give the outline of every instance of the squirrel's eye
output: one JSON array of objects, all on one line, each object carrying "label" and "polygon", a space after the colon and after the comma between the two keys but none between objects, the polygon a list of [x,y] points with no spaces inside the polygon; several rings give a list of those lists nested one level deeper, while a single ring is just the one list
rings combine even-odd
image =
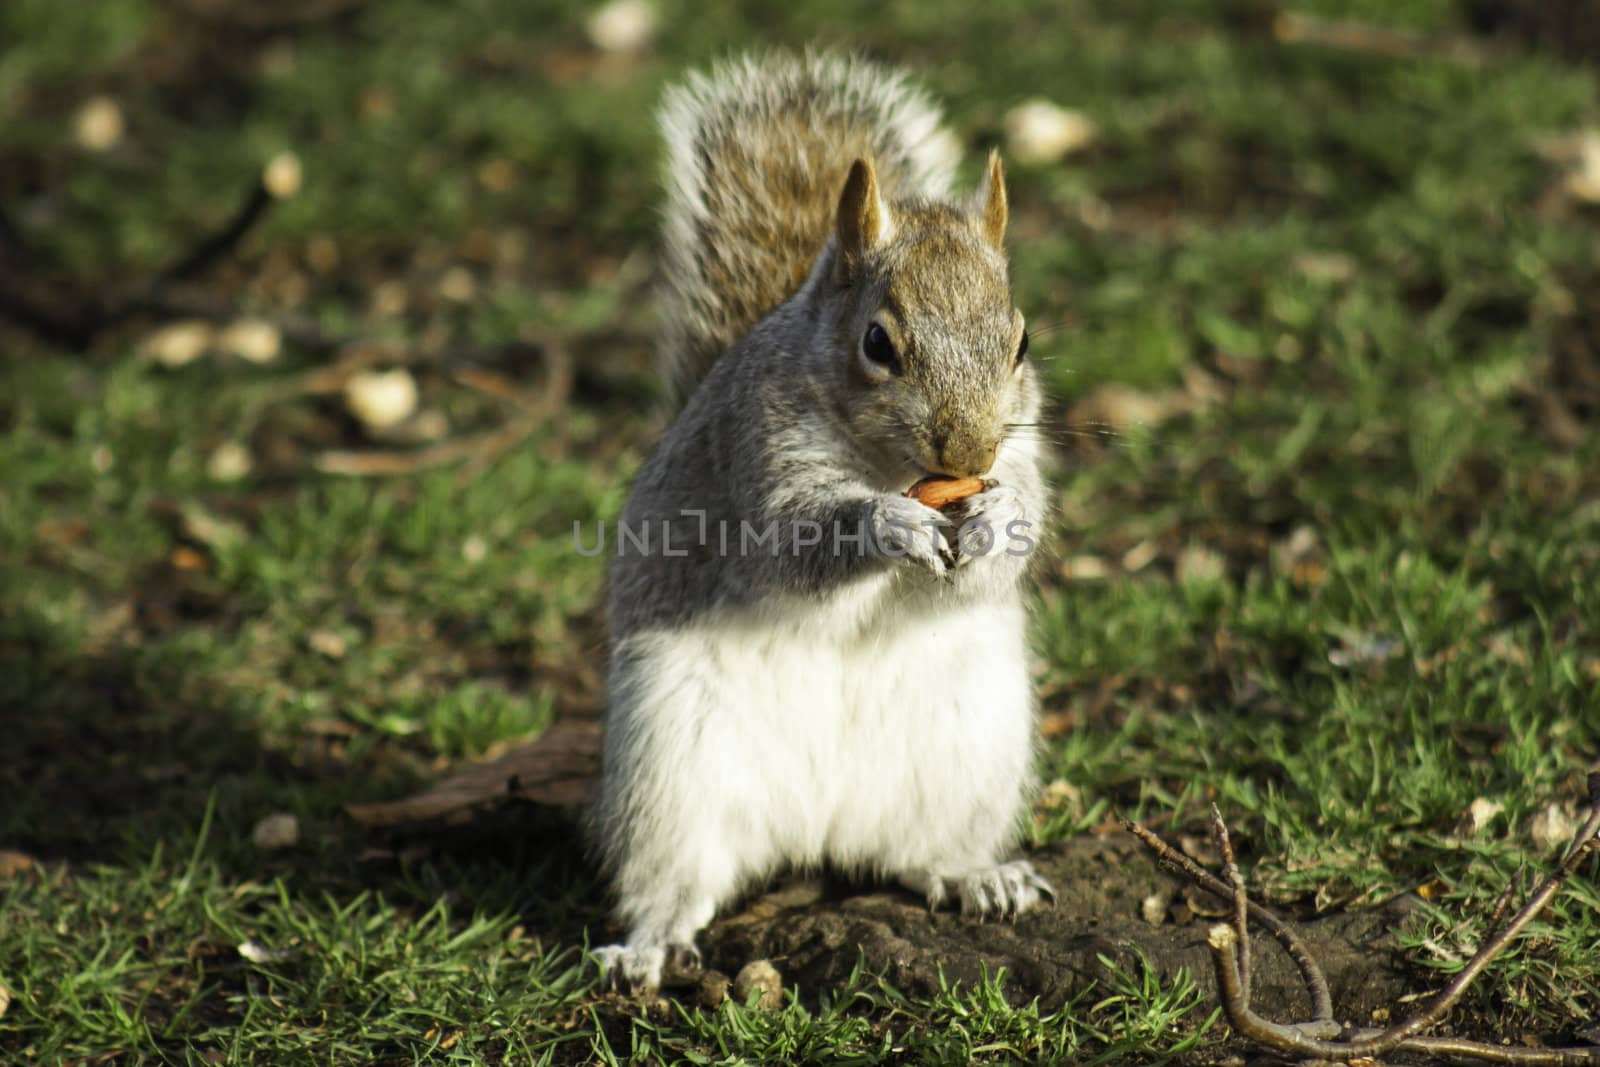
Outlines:
[{"label": "squirrel's eye", "polygon": [[1016,363],[1020,364],[1028,352],[1029,346],[1029,333],[1024,329],[1016,355]]},{"label": "squirrel's eye", "polygon": [[897,369],[898,361],[894,346],[886,330],[880,324],[873,322],[867,329],[862,340],[862,352],[867,359],[890,369]]}]

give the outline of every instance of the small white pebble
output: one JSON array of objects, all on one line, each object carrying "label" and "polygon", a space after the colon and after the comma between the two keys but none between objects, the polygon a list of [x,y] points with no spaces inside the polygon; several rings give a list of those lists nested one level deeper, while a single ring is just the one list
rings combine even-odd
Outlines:
[{"label": "small white pebble", "polygon": [[125,131],[125,124],[122,110],[115,100],[105,96],[97,96],[88,100],[77,112],[74,124],[75,137],[80,146],[91,151],[100,152],[109,150],[121,141]]},{"label": "small white pebble", "polygon": [[217,347],[226,354],[257,364],[264,364],[274,361],[280,353],[282,340],[280,331],[272,323],[259,319],[241,319],[229,325],[217,337]]},{"label": "small white pebble", "polygon": [[1007,143],[1011,153],[1019,162],[1035,164],[1054,162],[1093,143],[1096,133],[1095,125],[1080,113],[1062,108],[1046,100],[1034,99],[1021,104],[1007,113],[1005,120]]},{"label": "small white pebble", "polygon": [[1577,136],[1575,165],[1566,176],[1565,190],[1575,199],[1588,203],[1600,203],[1600,131],[1586,130]]},{"label": "small white pebble", "polygon": [[753,960],[744,966],[733,980],[732,991],[734,997],[740,1004],[747,1002],[751,995],[759,991],[756,1006],[764,1010],[774,1010],[782,1005],[782,975],[769,960]]},{"label": "small white pebble", "polygon": [[470,302],[476,294],[476,282],[470,271],[463,267],[455,266],[446,271],[438,283],[438,292],[441,297],[459,303]]},{"label": "small white pebble", "polygon": [[221,444],[211,453],[206,466],[208,476],[215,481],[224,482],[232,482],[240,480],[247,476],[253,468],[253,458],[248,448],[240,442],[230,440]]},{"label": "small white pebble", "polygon": [[301,188],[303,177],[302,166],[298,157],[293,152],[285,151],[274,156],[265,167],[262,177],[262,183],[270,195],[277,199],[286,199],[295,196]]},{"label": "small white pebble", "polygon": [[591,42],[600,50],[613,53],[642,51],[654,39],[657,22],[656,13],[652,5],[644,0],[612,0],[594,11],[586,23],[586,31]]},{"label": "small white pebble", "polygon": [[482,536],[475,534],[469,536],[463,541],[461,549],[462,557],[466,562],[475,564],[482,561],[487,556],[487,543]]},{"label": "small white pebble", "polygon": [[403,421],[417,409],[418,391],[415,380],[408,370],[401,368],[388,371],[371,371],[353,375],[344,388],[345,407],[369,430],[381,431],[392,427]]},{"label": "small white pebble", "polygon": [[185,320],[161,327],[147,337],[141,347],[142,355],[169,369],[184,366],[200,358],[210,347],[214,338],[214,330],[209,324],[198,320]]},{"label": "small white pebble", "polygon": [[300,836],[297,817],[289,813],[274,813],[263,818],[255,825],[251,835],[252,843],[258,848],[264,850],[276,850],[291,847],[297,844]]}]

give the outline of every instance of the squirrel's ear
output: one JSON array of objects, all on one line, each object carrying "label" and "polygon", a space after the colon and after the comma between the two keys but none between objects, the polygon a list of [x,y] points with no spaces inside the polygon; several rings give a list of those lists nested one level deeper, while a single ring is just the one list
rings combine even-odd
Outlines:
[{"label": "squirrel's ear", "polygon": [[892,232],[892,221],[881,195],[873,166],[866,159],[857,159],[851,169],[840,199],[837,217],[837,227],[840,250],[847,260],[854,260],[888,240]]},{"label": "squirrel's ear", "polygon": [[975,198],[976,210],[983,234],[996,248],[1002,248],[1008,219],[1008,204],[1005,182],[1004,167],[998,149],[991,151],[985,177],[980,185]]}]

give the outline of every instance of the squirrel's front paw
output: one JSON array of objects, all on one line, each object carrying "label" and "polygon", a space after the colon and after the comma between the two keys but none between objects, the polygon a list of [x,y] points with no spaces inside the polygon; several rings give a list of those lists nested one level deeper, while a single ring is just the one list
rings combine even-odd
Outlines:
[{"label": "squirrel's front paw", "polygon": [[943,530],[952,521],[938,511],[909,498],[898,496],[885,496],[874,499],[870,508],[870,529],[875,551],[881,556],[909,561],[939,575],[944,574],[950,546]]},{"label": "squirrel's front paw", "polygon": [[1026,517],[1021,494],[1010,486],[997,486],[968,498],[964,503],[964,511],[957,528],[951,535],[950,540],[955,550],[954,566],[962,567],[976,559],[993,556],[1006,552],[1029,551],[1034,543],[1034,532]]}]

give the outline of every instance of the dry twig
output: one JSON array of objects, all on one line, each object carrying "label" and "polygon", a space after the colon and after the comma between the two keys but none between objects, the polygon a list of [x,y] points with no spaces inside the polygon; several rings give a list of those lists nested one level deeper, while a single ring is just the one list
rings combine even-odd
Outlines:
[{"label": "dry twig", "polygon": [[1338,1063],[1364,1062],[1394,1050],[1531,1067],[1572,1067],[1600,1065],[1600,1046],[1562,1049],[1516,1048],[1463,1039],[1426,1036],[1424,1032],[1438,1023],[1485,968],[1532,922],[1586,858],[1600,851],[1600,772],[1588,778],[1589,810],[1583,824],[1565,850],[1555,870],[1541,882],[1521,908],[1501,925],[1510,897],[1502,892],[1490,917],[1489,936],[1453,980],[1419,1012],[1384,1030],[1339,1026],[1320,1014],[1309,1023],[1287,1024],[1272,1022],[1256,1014],[1249,1004],[1249,946],[1246,926],[1247,916],[1254,916],[1273,932],[1297,960],[1314,1003],[1324,1003],[1328,990],[1318,967],[1284,928],[1265,921],[1270,914],[1248,900],[1220,812],[1213,806],[1213,832],[1230,883],[1226,885],[1136,823],[1124,823],[1165,865],[1178,869],[1204,890],[1233,901],[1233,923],[1214,925],[1207,934],[1224,1008],[1233,1029],[1248,1039],[1279,1052]]},{"label": "dry twig", "polygon": [[540,346],[547,365],[543,388],[535,395],[498,375],[474,368],[463,368],[452,375],[459,384],[511,403],[517,411],[502,427],[482,434],[450,440],[419,449],[405,450],[324,451],[315,459],[316,468],[326,473],[360,476],[382,476],[413,473],[461,463],[458,481],[466,484],[559,413],[570,396],[573,384],[573,366],[564,346],[554,338]]},{"label": "dry twig", "polygon": [[[272,191],[264,170],[256,178],[229,219],[215,231],[201,235],[190,249],[148,279],[108,298],[89,290],[46,297],[41,291],[23,292],[20,288],[0,287],[0,316],[9,319],[49,342],[72,348],[86,348],[101,332],[142,314],[169,317],[170,288],[199,274],[237,246],[244,236],[258,223],[279,196]],[[8,222],[0,226],[0,236],[13,248],[20,278],[33,271],[41,258],[25,243],[20,230]]]},{"label": "dry twig", "polygon": [[1464,35],[1443,33],[1426,34],[1355,21],[1327,19],[1311,15],[1283,12],[1274,19],[1272,28],[1275,37],[1285,44],[1303,44],[1397,59],[1437,59],[1472,67],[1480,66],[1490,58],[1491,50],[1482,43]]},{"label": "dry twig", "polygon": [[[1310,1025],[1321,1024],[1319,1032],[1329,1034],[1336,1032],[1328,983],[1318,964],[1291,929],[1273,913],[1246,899],[1247,913],[1271,933],[1295,963],[1311,997],[1313,1019]],[[1137,837],[1155,854],[1162,865],[1179,872],[1201,888],[1225,900],[1233,900],[1233,889],[1177,850],[1167,844],[1141,824],[1123,820],[1123,826]]]}]

